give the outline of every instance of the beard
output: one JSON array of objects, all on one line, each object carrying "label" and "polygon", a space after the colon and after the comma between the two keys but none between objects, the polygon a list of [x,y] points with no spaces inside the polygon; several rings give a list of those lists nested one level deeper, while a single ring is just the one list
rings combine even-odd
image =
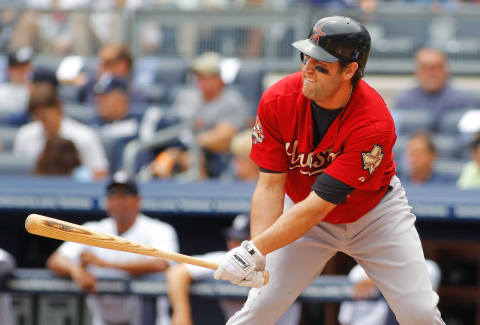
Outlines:
[{"label": "beard", "polygon": [[340,89],[340,85],[334,85],[330,84],[329,86],[321,86],[317,83],[314,83],[307,80],[304,80],[302,88],[302,92],[305,97],[316,102],[321,102],[334,96],[336,92]]}]

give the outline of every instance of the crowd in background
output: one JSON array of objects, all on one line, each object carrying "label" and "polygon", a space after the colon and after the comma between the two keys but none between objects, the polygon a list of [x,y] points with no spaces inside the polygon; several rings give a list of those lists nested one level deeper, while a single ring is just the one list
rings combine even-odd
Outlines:
[{"label": "crowd in background", "polygon": [[[31,174],[69,175],[78,180],[85,181],[101,179],[123,168],[125,147],[133,140],[157,143],[136,156],[134,170],[128,171],[143,181],[176,177],[194,168],[198,170],[196,180],[209,178],[251,180],[250,172],[237,170],[248,168],[241,155],[232,151],[232,146],[240,141],[250,142],[249,130],[255,118],[255,103],[242,92],[242,87],[258,87],[245,81],[243,85],[233,83],[240,70],[238,62],[222,58],[219,53],[205,52],[198,56],[182,72],[184,81],[163,91],[169,99],[169,104],[159,104],[156,97],[135,83],[133,69],[135,60],[126,44],[109,43],[99,48],[97,70],[87,72],[79,70],[68,79],[59,79],[61,66],[56,70],[33,65],[34,54],[32,48],[24,47],[8,53],[7,80],[0,84],[0,94],[4,94],[0,107],[3,126],[17,130],[11,149],[16,158],[32,162]],[[469,118],[477,113],[480,106],[479,96],[451,86],[447,55],[435,48],[421,48],[414,57],[416,83],[397,95],[391,107],[393,116],[396,121],[398,138],[396,149],[397,172],[405,183],[410,185],[442,183],[466,188],[478,186],[480,163],[478,156],[478,118]],[[158,140],[163,131],[179,125],[184,127],[172,135]],[[76,111],[80,119],[69,113],[71,105],[78,105]],[[62,96],[61,89],[67,87],[70,92],[68,97]],[[458,165],[466,165],[462,172]],[[4,146],[4,152],[9,151],[8,146]]]}]

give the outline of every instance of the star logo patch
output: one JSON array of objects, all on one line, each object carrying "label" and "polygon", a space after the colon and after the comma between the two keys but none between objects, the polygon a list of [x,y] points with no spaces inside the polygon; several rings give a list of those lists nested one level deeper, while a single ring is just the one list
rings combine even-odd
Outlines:
[{"label": "star logo patch", "polygon": [[317,44],[318,44],[321,36],[325,36],[326,35],[322,30],[323,24],[317,27],[313,28],[312,34],[310,38],[312,40]]},{"label": "star logo patch", "polygon": [[253,128],[252,135],[253,140],[253,144],[255,144],[263,142],[264,136],[265,138],[263,131],[262,126],[258,117],[259,116],[257,116],[255,124]]},{"label": "star logo patch", "polygon": [[372,175],[374,171],[380,164],[382,160],[384,155],[382,151],[382,147],[379,145],[374,145],[371,151],[369,152],[362,152],[363,169],[368,171],[370,175]]}]

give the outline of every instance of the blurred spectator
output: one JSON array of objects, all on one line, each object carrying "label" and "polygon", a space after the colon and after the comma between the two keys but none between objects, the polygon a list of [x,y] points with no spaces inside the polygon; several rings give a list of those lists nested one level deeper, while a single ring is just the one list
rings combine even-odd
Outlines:
[{"label": "blurred spectator", "polygon": [[95,104],[97,116],[97,122],[100,134],[106,145],[106,139],[110,139],[110,144],[107,149],[107,153],[110,163],[110,170],[112,173],[122,166],[122,155],[124,147],[129,141],[138,136],[139,124],[140,116],[136,116],[130,112],[129,103],[128,85],[125,80],[110,73],[105,73],[99,79],[94,88],[95,98]]},{"label": "blurred spectator", "polygon": [[103,46],[100,50],[98,56],[98,66],[96,76],[86,76],[82,73],[77,79],[76,85],[80,87],[77,97],[77,101],[81,103],[93,103],[95,94],[94,89],[96,84],[103,75],[109,73],[119,78],[124,79],[128,86],[129,95],[132,102],[144,102],[146,98],[134,89],[131,83],[133,63],[133,57],[128,46],[121,44],[111,43]]},{"label": "blurred spectator", "polygon": [[432,123],[431,127],[433,131],[437,131],[439,121],[443,114],[450,111],[466,108],[474,105],[474,99],[466,92],[455,89],[449,83],[449,72],[447,58],[444,52],[433,48],[422,48],[415,54],[415,74],[419,85],[400,94],[399,95],[393,107],[396,109],[422,109],[431,112]]},{"label": "blurred spectator", "polygon": [[406,163],[407,165],[404,173],[400,173],[400,177],[403,183],[413,185],[450,183],[454,181],[445,176],[434,171],[434,167],[437,157],[437,151],[433,141],[432,137],[428,132],[418,131],[410,136],[405,149]]},{"label": "blurred spectator", "polygon": [[62,113],[62,105],[57,96],[55,89],[49,83],[41,83],[31,88],[28,111],[35,120],[21,127],[16,135],[14,143],[14,150],[15,154],[31,161],[36,161],[44,148],[48,139],[60,136],[73,142],[77,148],[80,154],[82,165],[88,168],[92,174],[93,178],[98,179],[103,178],[107,173],[108,165],[103,147],[96,133],[89,127],[67,117],[64,117]]},{"label": "blurred spectator", "polygon": [[40,154],[37,160],[33,173],[36,175],[61,175],[68,176],[72,175],[75,169],[81,166],[81,162],[79,152],[72,141],[59,137],[55,137],[47,139],[44,150]]},{"label": "blurred spectator", "polygon": [[49,84],[56,89],[58,88],[59,82],[56,76],[55,72],[46,67],[38,66],[40,67],[35,67],[32,72],[30,79],[30,85],[35,85],[41,83],[45,83]]},{"label": "blurred spectator", "polygon": [[[6,293],[0,293],[0,324],[5,325],[13,325],[12,312],[12,305],[11,298],[10,294]],[[0,281],[2,281],[15,270],[15,261],[14,257],[4,250],[0,248]]]},{"label": "blurred spectator", "polygon": [[0,115],[5,116],[14,113],[19,113],[24,112],[28,102],[28,87],[27,85],[31,71],[31,61],[33,57],[33,50],[29,47],[24,47],[8,54],[8,67],[7,71],[8,81],[4,82],[0,84],[0,98],[3,98],[0,102]]},{"label": "blurred spectator", "polygon": [[459,188],[464,189],[480,188],[480,133],[477,134],[471,144],[472,160],[467,163],[463,168],[460,176],[458,180],[457,185]]},{"label": "blurred spectator", "polygon": [[248,117],[248,106],[241,94],[234,90],[226,88],[221,76],[220,65],[220,56],[212,52],[207,52],[195,59],[193,63],[192,69],[196,76],[196,88],[182,91],[178,95],[173,108],[184,119],[192,121],[197,142],[203,150],[205,155],[205,170],[207,177],[218,177],[228,164],[228,160],[224,154],[229,152],[230,142],[235,134],[246,125]]},{"label": "blurred spectator", "polygon": [[247,129],[234,136],[231,143],[230,149],[233,155],[232,163],[233,165],[233,172],[235,179],[245,181],[256,181],[258,177],[258,166],[251,160],[249,156],[252,144],[252,129]]},{"label": "blurred spectator", "polygon": [[44,83],[48,84],[57,89],[59,82],[56,77],[55,73],[49,69],[44,67],[37,67],[29,74],[27,86],[27,98],[23,108],[17,112],[8,115],[5,122],[9,125],[18,126],[24,125],[32,120],[28,111],[28,99],[32,90],[35,86],[39,84]]},{"label": "blurred spectator", "polygon": [[[22,12],[14,29],[9,44],[9,48],[15,48],[19,46],[35,46],[39,51],[59,55],[64,55],[71,51],[79,55],[90,55],[94,40],[92,30],[88,22],[88,18],[87,13],[81,11],[74,11],[89,5],[92,0],[27,0],[22,3],[28,10]],[[65,12],[62,10],[71,10],[71,12]]]},{"label": "blurred spectator", "polygon": [[[172,325],[193,325],[193,318],[190,305],[189,296],[189,291],[192,281],[212,278],[214,270],[183,263],[172,266],[167,272],[168,293],[171,303],[173,311],[172,316]],[[227,228],[225,233],[228,251],[240,245],[242,241],[250,239],[250,227],[249,216],[241,214],[236,216],[231,227]],[[277,321],[276,325],[295,325],[299,324],[301,313],[301,307],[299,302],[292,304],[282,317]],[[220,304],[227,320],[236,312],[242,308],[244,301],[237,299],[221,299]],[[219,263],[227,251],[217,251],[208,253],[197,257],[214,263]]]},{"label": "blurred spectator", "polygon": [[[96,278],[117,276],[121,277],[141,275],[165,271],[169,266],[169,262],[163,259],[124,252],[83,245],[71,242],[65,242],[54,252],[47,262],[47,267],[60,276],[70,276],[84,290],[96,293]],[[106,207],[108,218],[95,222],[89,222],[84,225],[92,229],[124,237],[124,238],[170,252],[178,252],[178,246],[177,236],[173,227],[168,224],[146,216],[140,212],[141,199],[136,183],[118,172],[106,187]],[[140,325],[146,323],[142,316],[142,304],[141,297],[133,295],[97,295],[93,294],[88,296],[87,303],[93,317],[93,325],[127,324],[132,325]],[[165,296],[157,299],[157,316],[156,325],[163,325],[168,319],[168,301]]]},{"label": "blurred spectator", "polygon": [[[163,178],[169,178],[190,168],[192,161],[191,152],[187,150],[188,144],[195,140],[203,152],[200,162],[200,178],[213,177],[220,177],[222,173],[226,172],[231,160],[230,143],[235,134],[247,124],[248,118],[248,106],[241,94],[234,90],[226,87],[221,77],[220,64],[220,56],[212,52],[207,52],[195,59],[191,67],[196,77],[196,87],[185,89],[179,92],[173,105],[172,110],[176,116],[185,121],[191,121],[193,128],[193,135],[187,131],[178,136],[179,141],[172,141],[172,145],[160,152],[152,163],[141,171],[142,177],[146,179],[152,176]],[[150,140],[161,127],[169,126],[179,122],[169,117],[156,107],[146,110],[142,125],[141,136],[143,140]]]},{"label": "blurred spectator", "polygon": [[[128,92],[127,91],[128,85],[125,80],[110,73],[106,73],[100,77],[94,88],[95,102],[98,124],[101,126],[112,125],[121,122],[131,119],[129,108]],[[125,130],[121,127],[120,135],[132,135],[138,133],[138,123],[136,123],[134,128]]]},{"label": "blurred spectator", "polygon": [[[381,297],[377,300],[365,300],[373,298],[379,294],[374,282],[369,278],[365,271],[360,265],[356,265],[349,273],[348,277],[354,286],[353,294],[354,301],[341,302],[338,318],[341,325],[388,325],[399,324],[395,321],[393,313],[389,312],[389,308],[386,301]],[[434,261],[426,259],[426,261],[432,287],[436,292],[440,283],[441,273],[439,266]]]}]

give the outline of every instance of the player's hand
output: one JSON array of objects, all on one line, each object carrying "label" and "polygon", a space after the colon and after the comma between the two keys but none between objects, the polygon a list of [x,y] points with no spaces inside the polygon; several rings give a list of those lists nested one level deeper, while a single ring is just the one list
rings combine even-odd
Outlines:
[{"label": "player's hand", "polygon": [[228,252],[225,256],[214,274],[214,278],[218,280],[227,280],[234,284],[245,286],[259,287],[263,285],[263,273],[261,270],[255,271],[259,268],[263,268],[265,264],[265,258],[258,249],[254,246],[252,242],[244,241],[241,245]]},{"label": "player's hand", "polygon": [[264,271],[254,271],[249,274],[245,279],[241,280],[238,284],[239,286],[248,287],[252,287],[257,288],[261,287],[265,284]]},{"label": "player's hand", "polygon": [[92,253],[88,251],[83,251],[80,257],[81,261],[81,265],[84,267],[88,266],[90,264],[95,265],[101,267],[110,267],[109,263],[99,258],[99,257]]},{"label": "player's hand", "polygon": [[88,271],[84,268],[80,266],[79,267],[75,267],[71,272],[71,276],[72,278],[77,284],[83,290],[91,292],[95,292],[96,290],[96,278]]}]

